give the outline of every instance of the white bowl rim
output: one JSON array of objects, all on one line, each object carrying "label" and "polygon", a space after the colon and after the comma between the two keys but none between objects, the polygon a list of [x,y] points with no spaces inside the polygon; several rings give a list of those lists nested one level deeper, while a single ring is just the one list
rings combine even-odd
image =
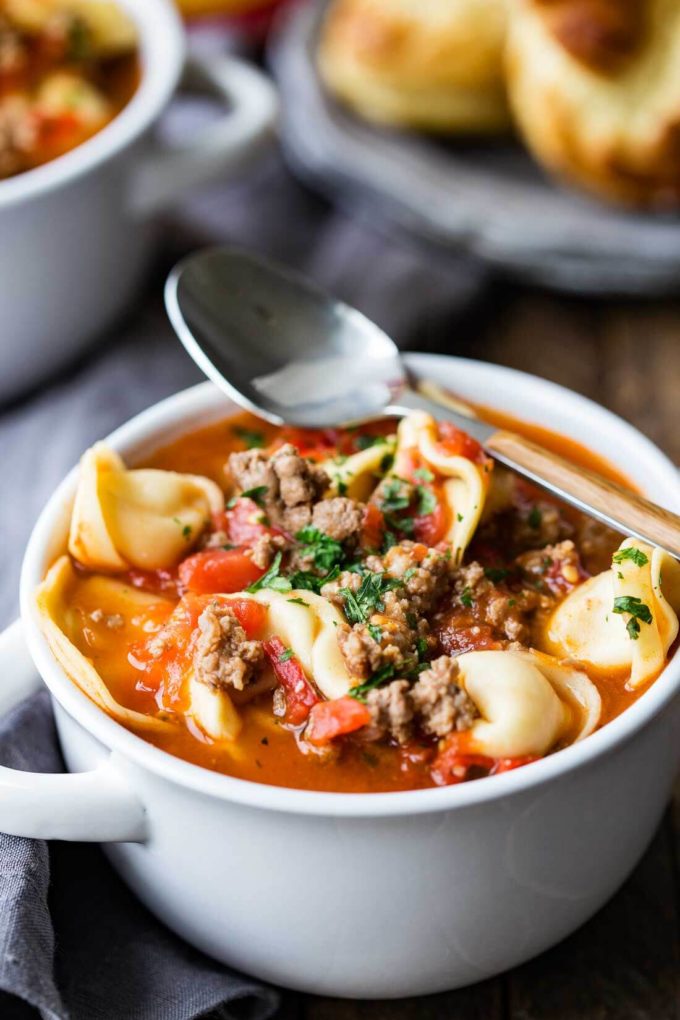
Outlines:
[{"label": "white bowl rim", "polygon": [[[324,817],[384,817],[423,814],[467,808],[519,794],[570,774],[620,747],[659,714],[677,694],[680,687],[680,655],[676,655],[650,688],[618,717],[580,743],[523,768],[502,775],[449,787],[385,793],[331,793],[272,786],[225,775],[189,763],[155,747],[105,714],[69,678],[53,658],[39,625],[34,595],[44,570],[49,542],[73,494],[78,473],[75,467],[57,488],[39,517],[28,544],[21,573],[21,608],[24,631],[33,660],[50,691],[63,709],[105,746],[124,759],[168,781],[204,795],[260,809]],[[507,367],[443,355],[408,354],[412,367],[431,371],[439,365],[486,374],[496,383],[542,391],[556,401],[592,418],[598,418],[601,426],[616,432],[628,450],[649,459],[659,479],[665,502],[675,509],[680,508],[680,476],[674,464],[653,443],[625,421],[589,399],[556,384]],[[108,437],[107,442],[123,452],[145,445],[150,434],[168,428],[168,439],[185,431],[188,418],[218,419],[222,400],[227,417],[232,407],[212,383],[205,382],[173,395],[129,420]]]},{"label": "white bowl rim", "polygon": [[130,101],[108,125],[94,136],[63,155],[40,166],[0,181],[0,210],[69,184],[126,148],[148,129],[166,106],[178,85],[185,57],[185,39],[180,17],[173,5],[167,0],[116,0],[132,17],[138,28],[142,72],[140,84]]}]

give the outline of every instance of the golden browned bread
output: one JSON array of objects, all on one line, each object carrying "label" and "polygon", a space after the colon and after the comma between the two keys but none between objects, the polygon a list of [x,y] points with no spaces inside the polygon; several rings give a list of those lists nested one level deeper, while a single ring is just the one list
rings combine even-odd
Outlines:
[{"label": "golden browned bread", "polygon": [[506,63],[510,100],[517,124],[534,156],[549,170],[607,199],[638,207],[667,208],[680,206],[680,0],[516,0],[510,23]]},{"label": "golden browned bread", "polygon": [[322,78],[331,91],[365,117],[380,122],[446,132],[493,132],[505,130],[509,122],[503,77],[503,51],[506,29],[506,0],[334,0],[326,19],[319,48],[318,61]]}]

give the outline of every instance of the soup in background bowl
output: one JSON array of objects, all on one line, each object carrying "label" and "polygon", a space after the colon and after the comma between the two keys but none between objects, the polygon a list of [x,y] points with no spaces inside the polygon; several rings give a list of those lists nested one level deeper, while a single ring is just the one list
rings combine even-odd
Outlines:
[{"label": "soup in background bowl", "polygon": [[106,127],[130,101],[139,81],[138,37],[135,24],[117,4],[108,0],[3,0],[0,4],[0,178],[10,177],[48,162],[68,152]]}]

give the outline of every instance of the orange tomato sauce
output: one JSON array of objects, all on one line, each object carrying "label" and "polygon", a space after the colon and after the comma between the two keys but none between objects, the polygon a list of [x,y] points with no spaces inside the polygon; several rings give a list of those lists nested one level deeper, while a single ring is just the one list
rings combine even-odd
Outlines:
[{"label": "orange tomato sauce", "polygon": [[[161,749],[190,762],[224,774],[277,786],[340,792],[380,792],[433,787],[430,769],[435,750],[417,744],[404,748],[378,744],[347,743],[339,760],[321,762],[315,756],[301,753],[294,734],[272,714],[272,693],[264,693],[239,708],[244,727],[233,747],[217,746],[195,727],[179,725],[173,734],[144,736]],[[156,691],[144,686],[144,674],[130,663],[135,647],[166,621],[177,600],[172,591],[148,596],[148,605],[143,613],[125,613],[116,598],[104,605],[96,577],[80,573],[69,602],[72,620],[71,639],[91,660],[117,700],[126,707],[143,712],[157,711]],[[304,452],[321,454],[339,441],[339,434],[331,432],[301,434],[296,430],[281,430],[244,413],[189,433],[146,457],[142,466],[206,475],[228,490],[229,481],[225,466],[230,451],[246,449],[244,438],[254,433],[263,447],[282,437],[302,445]],[[542,427],[529,425],[484,409],[485,416],[501,426],[509,426],[584,467],[598,471],[621,484],[630,484],[613,466],[583,446]],[[643,693],[625,690],[625,677],[589,671],[603,698],[603,724],[619,715]],[[125,616],[125,625],[112,631],[102,624],[93,624],[90,614],[96,609]],[[373,429],[384,434],[394,430],[394,423],[382,423]],[[578,512],[566,507],[564,513],[573,518]],[[619,541],[612,535],[612,552]]]}]

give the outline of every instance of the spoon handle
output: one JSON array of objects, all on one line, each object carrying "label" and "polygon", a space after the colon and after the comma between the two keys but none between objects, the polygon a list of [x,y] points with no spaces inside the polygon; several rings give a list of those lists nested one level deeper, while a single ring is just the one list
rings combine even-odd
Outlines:
[{"label": "spoon handle", "polygon": [[665,550],[680,560],[680,517],[590,470],[577,466],[558,455],[513,432],[496,428],[471,415],[469,410],[455,404],[450,407],[423,394],[407,390],[399,398],[398,403],[388,409],[388,413],[404,415],[415,409],[427,411],[437,418],[450,421],[479,440],[493,458],[619,532],[633,536]]},{"label": "spoon handle", "polygon": [[618,531],[641,539],[665,550],[675,557],[680,559],[680,517],[592,471],[577,466],[527,439],[509,431],[499,430],[491,435],[484,447],[493,457]]}]

